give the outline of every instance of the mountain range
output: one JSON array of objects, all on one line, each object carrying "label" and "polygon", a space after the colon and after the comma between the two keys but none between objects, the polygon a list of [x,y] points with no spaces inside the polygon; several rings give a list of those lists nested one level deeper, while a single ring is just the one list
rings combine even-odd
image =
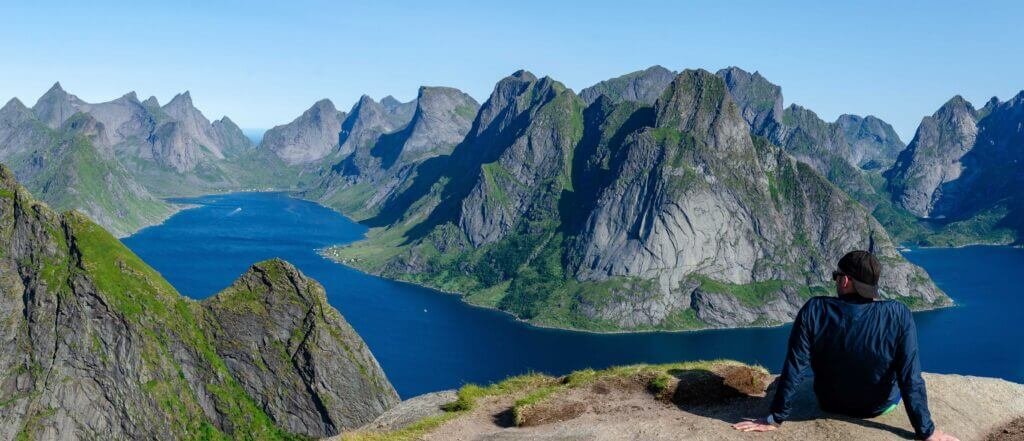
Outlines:
[{"label": "mountain range", "polygon": [[[422,170],[415,181],[385,205],[382,213],[364,222],[379,226],[364,242],[328,251],[328,255],[367,271],[466,294],[466,301],[503,310],[542,325],[600,330],[676,329],[762,325],[789,321],[808,296],[828,292],[827,280],[836,259],[850,249],[872,247],[888,266],[881,285],[888,295],[922,309],[948,304],[950,300],[932,284],[923,270],[903,260],[881,225],[862,206],[820,175],[813,166],[799,161],[765,137],[754,134],[721,75],[689,70],[675,76],[653,105],[602,94],[589,105],[561,83],[522,70],[500,81],[477,115],[466,138],[443,161],[443,171]],[[648,96],[634,85],[658,85],[658,81],[639,81],[643,74],[625,76],[632,86],[623,89],[610,79],[602,87]]]},{"label": "mountain range", "polygon": [[187,91],[161,106],[154,97],[140,102],[133,92],[107,103],[88,104],[56,85],[29,108],[15,98],[0,110],[0,157],[30,189],[58,209],[78,209],[118,236],[161,221],[179,208],[165,198],[248,189],[278,189],[331,207],[373,228],[367,240],[326,254],[364,270],[465,294],[468,302],[500,309],[539,324],[590,329],[678,329],[769,324],[788,321],[806,296],[826,291],[829,268],[844,250],[873,246],[891,269],[884,280],[888,295],[922,309],[945,305],[949,300],[915,267],[895,253],[896,244],[951,245],[1018,242],[1022,227],[1019,169],[1021,96],[1004,103],[994,99],[979,110],[957,97],[926,119],[908,147],[888,124],[874,116],[842,115],[831,123],[795,103],[784,106],[781,88],[760,75],[733,66],[714,73],[653,67],[600,82],[576,94],[557,81],[520,71],[500,81],[483,105],[456,88],[423,86],[412,101],[363,96],[346,112],[327,99],[317,102],[291,122],[270,129],[255,147],[227,117],[211,122],[195,107]]}]

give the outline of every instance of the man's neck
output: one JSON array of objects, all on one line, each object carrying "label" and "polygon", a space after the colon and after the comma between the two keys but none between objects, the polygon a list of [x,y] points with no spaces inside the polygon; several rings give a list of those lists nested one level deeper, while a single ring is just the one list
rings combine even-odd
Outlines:
[{"label": "man's neck", "polygon": [[844,294],[839,294],[838,298],[845,301],[853,303],[869,303],[874,300],[861,296],[856,293],[846,293]]}]

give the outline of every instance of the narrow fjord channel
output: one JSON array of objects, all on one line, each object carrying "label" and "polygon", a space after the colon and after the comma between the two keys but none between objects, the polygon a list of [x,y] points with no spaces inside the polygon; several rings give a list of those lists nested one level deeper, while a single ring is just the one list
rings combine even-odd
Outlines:
[{"label": "narrow fjord channel", "polygon": [[[529,371],[559,374],[582,368],[634,363],[725,358],[760,364],[775,372],[780,368],[789,327],[668,333],[597,334],[537,328],[517,321],[504,314],[463,304],[457,297],[413,285],[386,280],[335,264],[317,254],[317,248],[359,240],[367,229],[322,206],[278,193],[239,193],[180,200],[200,207],[180,212],[165,222],[124,239],[124,243],[167,278],[181,293],[201,300],[227,286],[253,263],[273,257],[284,258],[324,285],[329,299],[364,338],[402,398],[438,390],[454,388],[466,382],[486,383]],[[907,252],[905,257],[927,269],[937,284],[958,302],[958,307],[916,314],[923,365],[927,371],[999,377],[1024,383],[1024,297],[1014,282],[1024,267],[1024,250],[1005,247],[969,247],[957,249],[917,249]]]}]

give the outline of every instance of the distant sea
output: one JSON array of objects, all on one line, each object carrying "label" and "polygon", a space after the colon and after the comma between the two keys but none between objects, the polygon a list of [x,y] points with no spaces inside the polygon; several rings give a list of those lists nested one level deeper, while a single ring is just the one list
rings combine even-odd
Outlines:
[{"label": "distant sea", "polygon": [[[776,373],[781,366],[789,327],[667,333],[597,334],[537,328],[515,320],[504,314],[463,304],[455,295],[371,276],[324,259],[315,251],[320,248],[359,240],[367,229],[324,207],[279,193],[239,193],[180,200],[200,207],[178,213],[163,224],[145,229],[123,241],[186,295],[200,300],[226,287],[254,262],[274,257],[285,258],[325,286],[329,300],[361,334],[403,399],[436,390],[455,388],[467,382],[490,383],[512,375],[533,371],[560,374],[587,367],[600,368],[631,363],[726,358],[761,364]],[[955,249],[910,249],[904,256],[927,269],[939,286],[958,302],[958,307],[914,314],[919,330],[922,362],[926,371],[999,377],[1024,383],[1024,300],[1018,279],[1024,266],[1024,249],[979,246]]]},{"label": "distant sea", "polygon": [[255,146],[260,144],[265,133],[266,129],[243,128],[245,129],[241,129],[244,135],[250,139]]}]

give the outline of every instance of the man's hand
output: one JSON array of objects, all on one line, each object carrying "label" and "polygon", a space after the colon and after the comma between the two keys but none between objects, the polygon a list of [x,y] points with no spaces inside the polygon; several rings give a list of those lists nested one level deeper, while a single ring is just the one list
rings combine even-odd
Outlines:
[{"label": "man's hand", "polygon": [[[737,423],[732,426],[734,429],[746,432],[764,432],[776,430],[777,426],[768,423],[767,418],[760,418],[756,419],[747,419],[744,421]],[[948,441],[943,438],[938,441]],[[940,433],[937,430],[936,433]]]},{"label": "man's hand", "polygon": [[945,433],[938,429],[935,429],[931,436],[926,439],[926,441],[959,441],[959,439],[949,434]]}]

